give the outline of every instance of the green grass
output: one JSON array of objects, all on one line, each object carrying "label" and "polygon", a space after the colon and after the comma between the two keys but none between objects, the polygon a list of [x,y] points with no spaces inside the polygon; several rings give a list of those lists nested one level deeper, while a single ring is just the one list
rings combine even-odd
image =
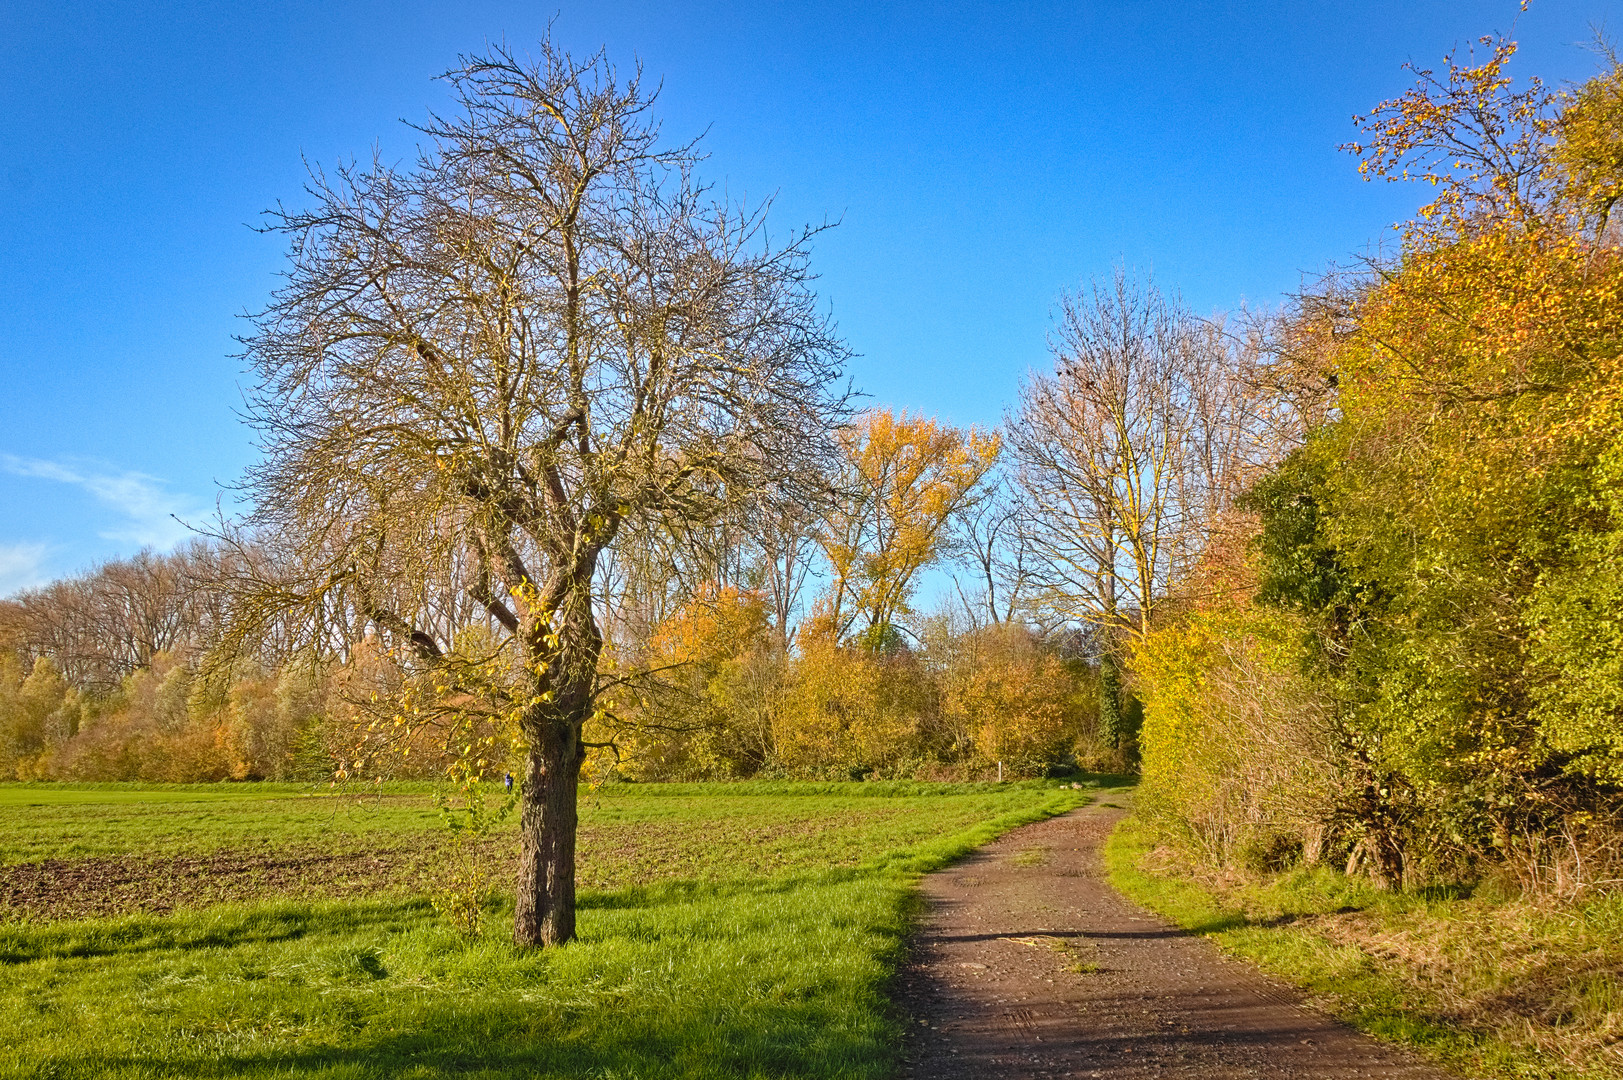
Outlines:
[{"label": "green grass", "polygon": [[[731,877],[742,858],[751,872],[862,861],[878,842],[890,846],[923,838],[941,827],[980,819],[1019,793],[1053,790],[1053,784],[786,783],[612,785],[582,794],[582,868],[603,889],[646,879],[663,862],[693,878]],[[0,864],[98,856],[198,856],[227,851],[370,851],[393,845],[441,842],[445,834],[428,784],[338,790],[299,784],[119,785],[0,784]],[[915,798],[936,808],[929,820],[909,828]],[[721,834],[712,827],[725,818],[729,827]]]},{"label": "green grass", "polygon": [[[297,902],[271,899],[152,916],[0,923],[0,1077],[653,1077],[881,1077],[894,1071],[897,1030],[887,1011],[886,987],[910,925],[916,879],[1013,827],[1080,804],[1089,794],[1041,785],[636,785],[600,791],[583,800],[583,823],[600,831],[591,872],[615,887],[582,892],[579,941],[562,949],[522,954],[505,943],[509,905],[493,909],[485,937],[463,940],[437,919],[426,899],[405,892],[371,900]],[[155,855],[230,847],[233,822],[239,845],[302,848],[310,804],[294,788],[195,800],[168,788],[149,801],[122,787],[101,803],[80,797],[97,789],[0,788],[0,849],[14,866],[48,841],[55,813],[84,851],[106,856],[134,836],[158,845]],[[358,819],[342,842],[428,840],[422,793],[386,791],[373,807],[323,812]]]},{"label": "green grass", "polygon": [[1465,1075],[1540,1080],[1623,1077],[1623,897],[1606,897],[1578,907],[1547,907],[1521,899],[1452,888],[1390,894],[1322,866],[1260,877],[1203,873],[1155,846],[1151,831],[1131,817],[1120,825],[1106,844],[1105,859],[1112,884],[1135,901],[1309,991],[1315,1003],[1375,1037],[1405,1045]]}]

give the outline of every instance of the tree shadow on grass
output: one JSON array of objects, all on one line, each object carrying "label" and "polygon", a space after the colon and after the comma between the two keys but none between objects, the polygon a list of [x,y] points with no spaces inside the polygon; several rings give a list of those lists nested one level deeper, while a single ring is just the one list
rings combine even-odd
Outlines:
[{"label": "tree shadow on grass", "polygon": [[52,1077],[172,1077],[200,1080],[271,1077],[318,1080],[370,1080],[374,1078],[484,1077],[537,1079],[553,1077],[635,1080],[735,1077],[862,1080],[889,1076],[895,1064],[890,1026],[871,1021],[858,1026],[811,1001],[781,1001],[684,1009],[681,1002],[625,1002],[616,1010],[587,1013],[534,1007],[512,1002],[484,1006],[477,1002],[420,1004],[401,1015],[377,1017],[340,1044],[278,1048],[264,1052],[195,1056],[95,1054],[49,1063]]},{"label": "tree shadow on grass", "polygon": [[76,959],[148,953],[224,949],[253,944],[296,941],[311,936],[346,936],[370,930],[405,928],[433,917],[429,900],[418,898],[393,901],[301,903],[291,902],[251,905],[227,905],[172,916],[139,916],[42,924],[18,923],[0,926],[0,966],[50,959]]}]

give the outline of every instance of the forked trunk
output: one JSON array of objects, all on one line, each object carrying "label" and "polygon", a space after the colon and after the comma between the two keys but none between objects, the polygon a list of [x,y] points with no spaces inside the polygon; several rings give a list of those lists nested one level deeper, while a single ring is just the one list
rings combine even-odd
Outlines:
[{"label": "forked trunk", "polygon": [[542,736],[531,740],[522,791],[520,863],[516,899],[514,940],[521,947],[563,945],[575,936],[575,856],[578,785],[582,758],[578,725],[554,719],[543,726]]}]

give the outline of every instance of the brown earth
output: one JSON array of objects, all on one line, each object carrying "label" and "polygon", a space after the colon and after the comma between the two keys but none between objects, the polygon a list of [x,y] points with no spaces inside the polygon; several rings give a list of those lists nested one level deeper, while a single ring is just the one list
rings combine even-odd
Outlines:
[{"label": "brown earth", "polygon": [[0,919],[52,920],[163,913],[228,901],[254,901],[270,898],[314,900],[369,896],[410,887],[425,888],[432,872],[433,853],[403,848],[339,853],[294,849],[264,855],[230,850],[194,856],[102,856],[65,860],[55,859],[0,866]]},{"label": "brown earth", "polygon": [[1118,1080],[1187,1076],[1224,1080],[1268,1078],[1447,1080],[1448,1075],[1306,1007],[1300,994],[1219,953],[1210,942],[1175,928],[1128,901],[1106,883],[1099,853],[1104,840],[1124,811],[1094,806],[1011,832],[953,867],[926,877],[921,887],[929,908],[914,942],[914,957],[899,975],[898,999],[909,1029],[903,1075],[929,1080],[1098,1076]]},{"label": "brown earth", "polygon": [[[304,901],[429,894],[441,886],[451,841],[444,831],[434,831],[384,843],[346,836],[331,844],[245,841],[210,852],[108,854],[0,864],[0,922],[65,920],[140,914],[162,914],[225,902]],[[844,831],[852,835],[843,852],[817,865],[854,865],[868,854],[861,841],[860,830],[907,811],[867,809],[752,825],[729,823],[725,844],[718,844],[714,821],[644,822],[582,827],[578,836],[577,882],[582,891],[606,892],[666,880],[728,878],[744,871],[761,875],[810,864],[804,851],[824,845],[827,834]],[[481,862],[498,888],[512,881],[517,871],[517,842],[513,834],[498,834],[482,842]]]}]

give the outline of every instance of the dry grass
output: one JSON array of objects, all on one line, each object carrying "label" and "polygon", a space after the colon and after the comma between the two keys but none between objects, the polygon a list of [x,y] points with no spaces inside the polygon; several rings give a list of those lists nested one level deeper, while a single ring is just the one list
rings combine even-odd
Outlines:
[{"label": "dry grass", "polygon": [[1262,876],[1197,866],[1150,842],[1130,824],[1111,843],[1112,880],[1139,901],[1309,989],[1323,1007],[1378,1035],[1411,1044],[1468,1075],[1563,1080],[1623,1077],[1623,895],[1590,889],[1573,901],[1505,886],[1389,893],[1322,867]]},{"label": "dry grass", "polygon": [[1465,898],[1438,902],[1396,897],[1361,911],[1317,914],[1303,920],[1300,929],[1333,944],[1356,949],[1421,992],[1434,1020],[1533,1048],[1547,1061],[1560,1062],[1584,1076],[1623,1076],[1623,934],[1619,933],[1623,906],[1615,896],[1567,906],[1522,899]]}]

